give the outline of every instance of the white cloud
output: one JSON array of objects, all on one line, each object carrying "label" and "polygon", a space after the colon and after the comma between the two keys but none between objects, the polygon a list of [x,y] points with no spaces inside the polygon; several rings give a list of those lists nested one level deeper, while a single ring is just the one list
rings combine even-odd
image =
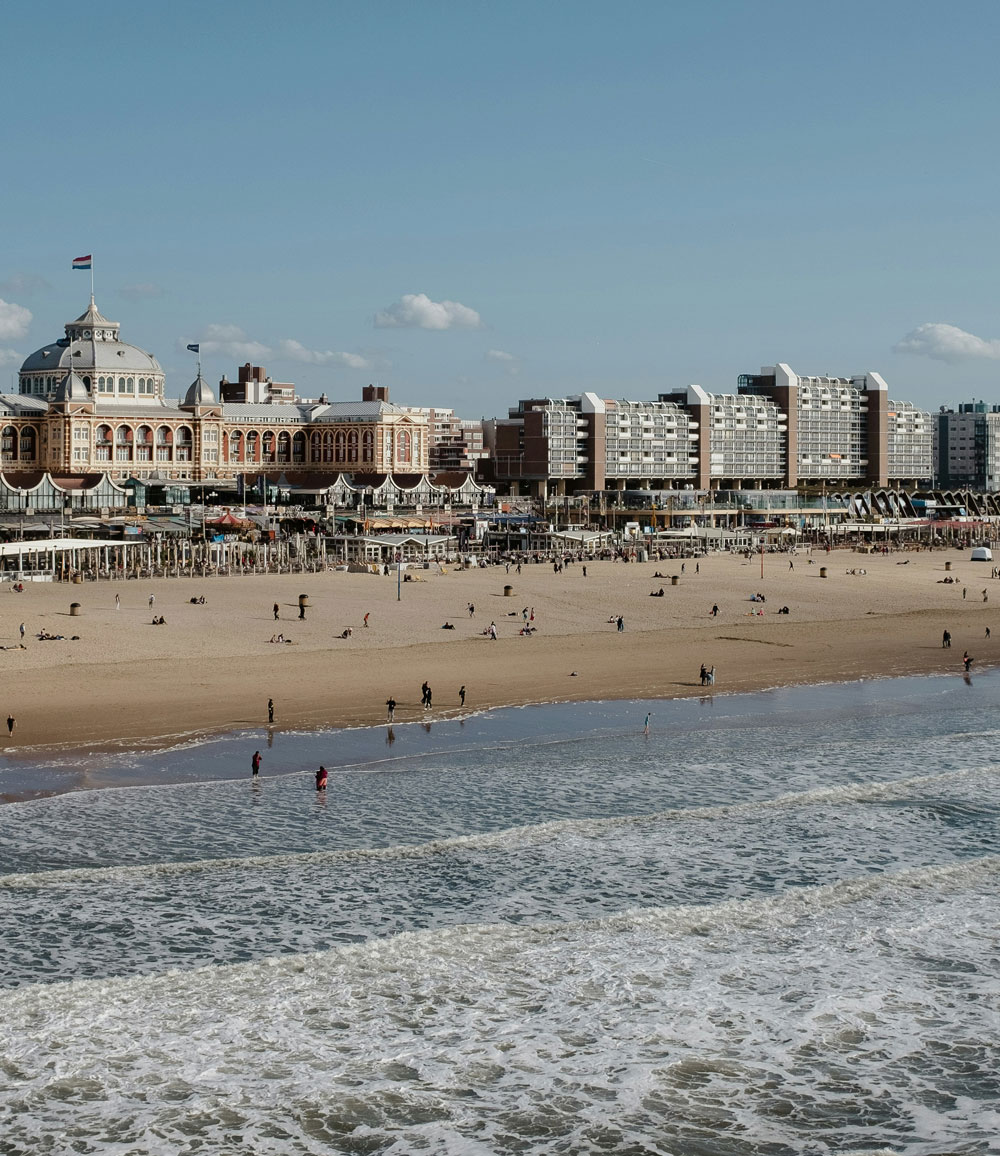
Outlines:
[{"label": "white cloud", "polygon": [[370,367],[370,362],[360,355],[344,352],[310,350],[294,339],[284,339],[279,342],[278,352],[286,358],[303,364],[316,365],[328,365],[354,369],[365,369]]},{"label": "white cloud", "polygon": [[[220,354],[242,361],[258,362],[271,354],[271,348],[259,342],[250,340],[244,330],[235,325],[209,324],[203,328],[200,335],[194,339],[200,343],[202,354]],[[187,341],[181,341],[181,347],[186,346]]]},{"label": "white cloud", "polygon": [[153,283],[137,283],[120,287],[118,292],[121,297],[135,301],[145,299],[157,298],[163,296],[165,291],[160,285]]},{"label": "white cloud", "polygon": [[30,311],[22,306],[0,300],[0,339],[16,339],[26,336],[33,316]]},{"label": "white cloud", "polygon": [[918,326],[899,341],[894,347],[894,352],[920,355],[954,364],[963,361],[979,359],[1000,359],[1000,339],[984,339],[952,325],[944,323],[925,323]]},{"label": "white cloud", "polygon": [[24,361],[24,356],[12,349],[0,348],[0,367],[5,367],[15,365],[19,365]]},{"label": "white cloud", "polygon": [[500,350],[492,349],[485,352],[485,360],[504,366],[508,374],[515,375],[519,372],[519,359],[510,353]]},{"label": "white cloud", "polygon": [[37,274],[20,271],[14,273],[5,281],[0,283],[0,293],[22,296],[29,296],[35,293],[46,291],[52,288],[51,284],[43,277]]},{"label": "white cloud", "polygon": [[434,302],[425,294],[405,294],[400,300],[375,314],[374,325],[379,328],[420,328],[429,330],[468,329],[481,329],[483,325],[480,315],[474,309],[453,301]]}]

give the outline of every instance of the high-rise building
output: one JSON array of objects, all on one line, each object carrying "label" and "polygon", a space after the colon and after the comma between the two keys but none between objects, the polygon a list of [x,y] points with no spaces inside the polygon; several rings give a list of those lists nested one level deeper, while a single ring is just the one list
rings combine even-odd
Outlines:
[{"label": "high-rise building", "polygon": [[740,378],[737,393],[712,394],[698,385],[660,395],[656,401],[605,400],[592,392],[558,399],[525,399],[489,428],[495,481],[541,493],[552,487],[561,492],[623,488],[757,488],[825,484],[878,486],[917,485],[932,473],[932,422],[929,414],[908,402],[890,401],[885,381],[876,373],[844,377],[801,377],[781,363]]},{"label": "high-rise building", "polygon": [[935,416],[934,458],[936,483],[941,487],[959,489],[968,488],[992,492],[1000,490],[1000,406],[990,406],[980,400],[958,405],[957,411],[943,406]]}]

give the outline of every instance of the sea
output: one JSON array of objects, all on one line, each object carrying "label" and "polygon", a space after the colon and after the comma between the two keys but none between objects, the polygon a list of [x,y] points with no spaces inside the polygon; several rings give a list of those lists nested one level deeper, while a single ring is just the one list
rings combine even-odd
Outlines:
[{"label": "sea", "polygon": [[[178,735],[166,750],[8,752],[1,764],[0,891],[0,1153],[207,1156],[331,1154],[715,1156],[946,1155],[1000,1152],[1000,672],[879,680],[677,700],[537,705],[358,729]],[[317,793],[313,775],[322,762],[331,772],[328,792]],[[260,749],[261,777],[251,781],[249,760]]]}]

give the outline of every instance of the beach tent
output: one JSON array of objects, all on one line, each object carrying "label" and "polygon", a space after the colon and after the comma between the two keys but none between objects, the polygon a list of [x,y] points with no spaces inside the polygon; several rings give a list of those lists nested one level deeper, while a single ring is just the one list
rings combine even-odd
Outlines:
[{"label": "beach tent", "polygon": [[992,551],[986,547],[981,546],[973,549],[970,560],[975,561],[992,562],[993,558]]}]

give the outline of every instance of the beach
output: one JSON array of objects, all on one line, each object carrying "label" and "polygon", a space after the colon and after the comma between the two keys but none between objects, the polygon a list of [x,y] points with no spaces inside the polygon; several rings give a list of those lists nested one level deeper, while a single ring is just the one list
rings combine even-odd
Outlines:
[{"label": "beach", "polygon": [[[8,748],[166,742],[175,736],[267,724],[267,699],[274,699],[276,728],[358,725],[384,721],[386,699],[397,699],[396,721],[422,718],[421,684],[427,680],[433,692],[431,718],[459,712],[459,687],[467,686],[466,710],[530,703],[622,698],[665,698],[706,693],[699,678],[701,664],[716,668],[715,694],[816,682],[961,671],[966,649],[978,670],[992,664],[994,640],[985,639],[995,603],[983,599],[998,587],[988,563],[971,563],[968,549],[872,554],[843,551],[767,555],[762,558],[726,554],[646,563],[591,561],[567,564],[558,574],[550,563],[463,569],[435,564],[406,571],[412,578],[330,570],[316,574],[115,581],[80,585],[25,583],[24,593],[0,593],[0,659],[6,668],[1,708],[17,720]],[[305,620],[299,618],[299,595],[309,596]],[[534,633],[522,636],[525,609]],[[19,647],[19,623],[25,622],[25,650]],[[941,646],[944,629],[953,636],[950,650]],[[38,641],[40,630],[65,638]],[[496,623],[496,642],[485,632]]]}]

